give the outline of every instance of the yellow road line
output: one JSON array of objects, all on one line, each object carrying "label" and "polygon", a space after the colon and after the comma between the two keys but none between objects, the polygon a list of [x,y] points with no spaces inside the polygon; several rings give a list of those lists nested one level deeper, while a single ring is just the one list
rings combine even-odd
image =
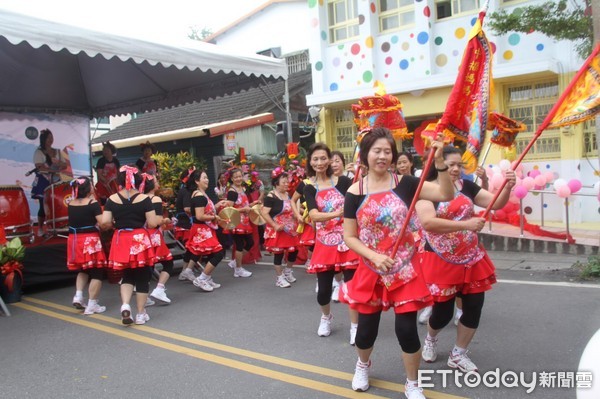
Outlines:
[{"label": "yellow road line", "polygon": [[[144,325],[145,326],[136,326],[135,328],[148,333],[200,346],[273,364],[342,380],[350,382],[352,380],[353,374],[295,361],[251,351],[196,338]],[[21,298],[26,301],[63,311],[75,314],[81,314],[81,312],[70,307],[39,299],[28,297]],[[370,385],[376,387],[397,392],[404,392],[404,385],[383,380],[374,379],[370,379]],[[457,396],[429,390],[425,390],[424,393],[428,398],[435,399],[466,399],[463,397]],[[96,319],[116,325],[123,326],[120,319],[109,317],[97,314],[92,316],[85,316],[90,319]]]}]

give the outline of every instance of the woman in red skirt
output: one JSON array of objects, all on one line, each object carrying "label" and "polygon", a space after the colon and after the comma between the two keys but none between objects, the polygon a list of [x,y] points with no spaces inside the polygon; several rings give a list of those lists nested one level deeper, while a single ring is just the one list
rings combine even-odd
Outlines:
[{"label": "woman in red skirt", "polygon": [[310,265],[310,262],[314,248],[316,232],[313,226],[313,223],[308,215],[308,210],[306,207],[306,202],[304,196],[304,187],[308,184],[313,184],[315,180],[310,177],[308,177],[300,182],[293,193],[291,200],[292,209],[299,224],[298,232],[299,234],[299,243],[307,248],[308,255],[306,263],[306,266]]},{"label": "woman in red skirt", "polygon": [[[393,307],[395,315],[395,332],[402,350],[402,357],[407,376],[405,394],[408,399],[425,399],[417,382],[421,347],[417,329],[417,311],[433,302],[417,265],[413,263],[414,246],[412,233],[407,229],[395,258],[391,257],[392,249],[399,237],[411,203],[420,180],[411,176],[398,176],[394,169],[398,154],[395,141],[387,128],[375,128],[364,136],[360,144],[360,163],[367,166],[366,176],[351,186],[346,195],[344,211],[344,238],[349,246],[360,256],[360,263],[353,279],[342,286],[342,299],[359,313],[356,340],[358,358],[352,383],[353,390],[364,391],[369,388],[370,357],[377,336],[382,311]],[[419,197],[434,200],[446,200],[452,197],[452,184],[446,173],[441,173],[439,185],[425,182]],[[443,170],[443,159],[441,155],[441,139],[432,143],[436,148],[435,167]]]},{"label": "woman in red skirt", "polygon": [[[416,208],[424,230],[425,245],[420,257],[424,277],[435,302],[428,323],[428,334],[424,344],[422,356],[426,362],[434,362],[437,357],[437,335],[453,318],[455,299],[458,293],[462,298],[463,312],[458,322],[456,342],[447,362],[449,367],[459,369],[464,372],[477,371],[477,367],[467,355],[467,348],[473,337],[479,324],[485,294],[496,281],[495,268],[485,250],[478,244],[477,233],[484,227],[485,219],[474,216],[474,205],[486,208],[491,202],[494,195],[470,181],[461,179],[462,163],[460,149],[449,146],[444,148],[445,169],[449,174],[455,187],[455,194],[450,202],[433,203],[428,201],[419,201]],[[494,209],[501,209],[508,201],[511,189],[515,183],[515,173],[509,170],[505,173],[508,182],[494,205]]]},{"label": "woman in red skirt", "polygon": [[165,303],[171,303],[171,300],[167,297],[165,285],[174,272],[174,268],[173,257],[164,240],[162,228],[168,229],[172,223],[171,219],[163,217],[163,203],[161,198],[155,194],[159,187],[158,183],[153,175],[142,173],[142,182],[140,186],[140,191],[147,195],[151,200],[156,216],[156,223],[157,227],[154,229],[148,229],[152,245],[154,249],[155,263],[162,263],[162,269],[159,275],[157,286],[150,294],[151,297]]},{"label": "woman in red skirt", "polygon": [[[76,278],[76,292],[72,302],[75,307],[84,310],[84,315],[91,315],[95,313],[102,313],[107,309],[97,303],[102,284],[103,270],[106,266],[106,260],[97,226],[101,221],[102,211],[100,205],[92,196],[92,184],[86,176],[71,181],[72,193],[72,199],[68,206],[68,213],[69,233],[67,245],[67,269],[79,272]],[[83,290],[89,281],[88,291],[89,295],[88,305],[84,307]]]},{"label": "woman in red skirt", "polygon": [[248,214],[252,208],[243,185],[243,177],[242,170],[238,169],[234,169],[230,171],[230,178],[231,186],[228,191],[226,197],[226,206],[237,208],[240,213],[241,219],[239,224],[230,230],[224,230],[224,234],[231,233],[235,246],[235,255],[233,260],[229,263],[230,267],[234,268],[234,277],[249,277],[253,274],[242,267],[242,260],[247,252],[251,250],[254,244],[253,233],[253,229]]},{"label": "woman in red skirt", "polygon": [[145,309],[154,262],[154,251],[147,228],[152,229],[157,228],[155,211],[149,197],[140,193],[137,189],[143,180],[141,174],[136,167],[127,165],[120,168],[118,179],[121,190],[108,198],[102,217],[102,227],[108,229],[114,226],[115,232],[112,239],[109,257],[109,267],[124,271],[120,289],[122,302],[121,311],[122,323],[127,326],[134,322],[131,311],[130,303],[135,285],[137,314],[135,318],[135,324],[144,324],[150,319]]},{"label": "woman in red skirt", "polygon": [[[193,279],[193,284],[205,291],[210,292],[222,285],[213,281],[212,273],[216,267],[224,257],[224,251],[219,241],[216,233],[218,226],[219,217],[216,213],[216,207],[207,195],[206,191],[209,185],[208,175],[205,171],[195,170],[191,177],[196,182],[197,190],[193,192],[191,199],[191,212],[193,216],[193,223],[190,233],[190,239],[186,242],[187,256],[191,260],[190,265],[196,264],[202,257],[208,257],[208,260],[201,275]],[[218,205],[221,206],[223,201],[219,201]],[[191,272],[191,268],[186,269]]]},{"label": "woman in red skirt", "polygon": [[[298,223],[294,216],[288,191],[288,176],[281,167],[278,167],[271,172],[273,190],[265,198],[262,210],[262,215],[267,222],[267,226],[265,230],[265,249],[274,254],[274,264],[276,275],[276,286],[283,288],[291,287],[291,283],[296,281],[292,271],[291,265],[295,262],[299,245],[300,245],[297,230]],[[283,258],[287,254],[287,265],[284,269],[282,266]]]},{"label": "woman in red skirt", "polygon": [[[343,219],[344,195],[352,183],[351,179],[345,176],[334,176],[331,166],[331,151],[324,143],[315,143],[309,148],[307,169],[309,174],[315,176],[313,185],[306,185],[304,189],[304,196],[306,200],[310,218],[315,223],[316,233],[315,246],[307,272],[317,274],[318,284],[317,300],[321,308],[322,314],[319,327],[317,332],[319,336],[329,336],[331,332],[331,319],[330,306],[332,291],[332,283],[336,272],[343,271],[345,282],[350,281],[358,264],[358,256],[345,243],[343,239]],[[354,340],[358,318],[357,312],[349,308],[350,316],[350,343],[354,345]]]}]

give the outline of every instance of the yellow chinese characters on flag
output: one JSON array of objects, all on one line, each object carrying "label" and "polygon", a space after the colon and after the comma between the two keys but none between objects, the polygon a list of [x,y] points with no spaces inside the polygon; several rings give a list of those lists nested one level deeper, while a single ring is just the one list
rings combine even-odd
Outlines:
[{"label": "yellow chinese characters on flag", "polygon": [[567,90],[566,96],[559,106],[548,127],[555,128],[583,122],[593,118],[600,110],[600,45],[598,45],[582,67],[575,79]]}]

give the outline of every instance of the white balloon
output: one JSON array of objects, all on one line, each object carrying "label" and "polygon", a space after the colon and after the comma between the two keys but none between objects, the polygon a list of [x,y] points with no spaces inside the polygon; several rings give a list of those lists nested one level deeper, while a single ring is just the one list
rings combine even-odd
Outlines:
[{"label": "white balloon", "polygon": [[419,169],[415,171],[415,177],[416,177],[420,178],[422,174],[422,170],[420,169]]},{"label": "white balloon", "polygon": [[553,186],[555,190],[558,190],[558,188],[567,184],[567,182],[565,179],[559,178],[554,181]]},{"label": "white balloon", "polygon": [[503,173],[502,172],[502,171],[499,166],[498,167],[497,165],[492,167],[492,172],[493,170],[494,175],[499,174]]},{"label": "white balloon", "polygon": [[510,161],[506,159],[504,159],[499,162],[499,166],[502,171],[506,171],[506,170],[510,169],[511,165]]},{"label": "white balloon", "polygon": [[597,182],[593,184],[595,185],[593,187],[596,194],[600,194],[600,181]]}]

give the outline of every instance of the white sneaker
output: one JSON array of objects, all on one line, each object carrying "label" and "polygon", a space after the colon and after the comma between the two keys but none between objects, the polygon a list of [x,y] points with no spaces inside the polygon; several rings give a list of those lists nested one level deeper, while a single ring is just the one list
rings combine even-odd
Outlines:
[{"label": "white sneaker", "polygon": [[454,319],[454,325],[457,326],[463,313],[462,309],[458,309],[457,307],[456,312]]},{"label": "white sneaker", "polygon": [[197,287],[202,289],[204,291],[208,292],[212,292],[213,288],[208,281],[208,280],[197,277],[197,278],[193,280],[193,285]]},{"label": "white sneaker", "polygon": [[196,277],[192,270],[193,269],[187,268],[180,273],[179,278],[180,281],[186,281],[184,280],[194,281],[194,280]]},{"label": "white sneaker", "polygon": [[72,304],[76,309],[83,310],[86,308],[85,302],[83,297],[79,297],[75,296],[74,298],[73,296]]},{"label": "white sneaker", "polygon": [[276,283],[275,285],[278,287],[285,288],[291,287],[291,285],[288,281],[284,275],[280,275],[282,276],[277,276]]},{"label": "white sneaker", "polygon": [[161,288],[157,287],[151,292],[150,296],[165,303],[171,303],[171,300],[167,297],[165,288]]},{"label": "white sneaker", "polygon": [[242,267],[237,268],[237,266],[234,270],[234,277],[242,277],[244,278],[252,276],[252,272],[247,271],[247,270]]},{"label": "white sneaker", "polygon": [[134,322],[132,317],[131,316],[131,308],[129,304],[123,304],[120,309],[121,313],[122,323],[125,325],[129,325],[133,323]]},{"label": "white sneaker", "polygon": [[407,399],[426,399],[426,398],[423,394],[423,389],[417,386],[407,387],[405,384],[405,395]]},{"label": "white sneaker", "polygon": [[214,288],[212,289],[216,289],[221,287],[221,284],[216,283],[212,278],[213,277],[209,277],[209,279],[207,280],[209,284]]},{"label": "white sneaker", "polygon": [[149,315],[146,313],[136,314],[135,324],[138,325],[142,325],[149,321],[150,319]]},{"label": "white sneaker", "polygon": [[154,301],[148,296],[146,300],[146,302],[144,306],[147,307],[153,306],[155,305],[155,301]]},{"label": "white sneaker", "polygon": [[450,354],[449,358],[447,363],[449,367],[461,370],[461,371],[466,373],[472,371],[477,372],[478,370],[477,366],[473,363],[468,356],[466,351],[465,353],[457,355]]},{"label": "white sneaker", "polygon": [[357,325],[351,325],[350,330],[350,339],[349,341],[350,345],[354,346],[355,344],[356,335],[357,331]]},{"label": "white sneaker", "polygon": [[428,321],[432,313],[432,306],[427,306],[429,307],[424,308],[420,314],[418,320],[419,324],[425,325],[428,324]]},{"label": "white sneaker", "polygon": [[339,285],[335,285],[332,292],[331,300],[335,302],[339,302],[339,293],[340,289]]},{"label": "white sneaker", "polygon": [[432,339],[426,338],[424,342],[424,344],[422,352],[422,358],[425,362],[430,363],[434,362],[437,358],[438,353],[437,352],[437,338]]},{"label": "white sneaker", "polygon": [[237,265],[235,260],[233,259],[227,263],[229,267],[233,269],[236,268]]},{"label": "white sneaker", "polygon": [[331,333],[331,319],[332,321],[333,317],[331,314],[327,316],[323,315],[322,315],[318,329],[318,336],[325,337],[329,336]]},{"label": "white sneaker", "polygon": [[293,276],[293,272],[291,268],[285,268],[283,274],[288,283],[293,283],[297,281],[297,279]]},{"label": "white sneaker", "polygon": [[352,390],[362,392],[369,390],[369,373],[371,365],[370,359],[366,365],[358,359],[356,364],[355,371],[352,381]]},{"label": "white sneaker", "polygon": [[106,307],[98,304],[97,303],[93,304],[88,303],[87,307],[85,308],[84,315],[91,315],[97,313],[102,313],[106,311]]}]

